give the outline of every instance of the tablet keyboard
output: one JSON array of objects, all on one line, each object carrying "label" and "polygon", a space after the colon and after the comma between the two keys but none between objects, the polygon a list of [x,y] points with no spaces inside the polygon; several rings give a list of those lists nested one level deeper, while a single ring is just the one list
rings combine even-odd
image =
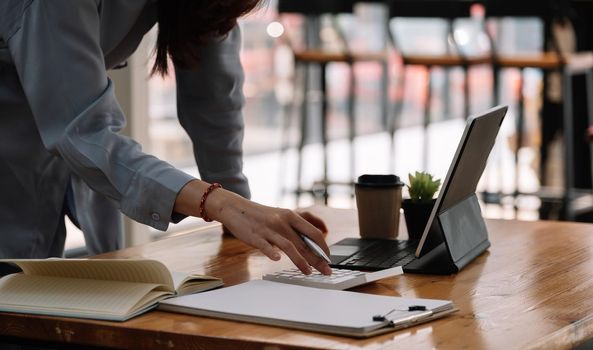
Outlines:
[{"label": "tablet keyboard", "polygon": [[392,268],[374,272],[366,272],[333,268],[330,276],[323,275],[316,270],[310,275],[305,275],[295,268],[265,275],[261,278],[265,280],[298,285],[325,289],[342,290],[351,288],[385,278],[403,274],[402,266],[398,266]]},{"label": "tablet keyboard", "polygon": [[405,240],[395,241],[375,240],[367,246],[346,259],[333,263],[333,266],[351,269],[370,270],[379,270],[389,268],[395,266],[404,266],[415,259],[415,252],[417,245],[417,241],[410,242]]}]

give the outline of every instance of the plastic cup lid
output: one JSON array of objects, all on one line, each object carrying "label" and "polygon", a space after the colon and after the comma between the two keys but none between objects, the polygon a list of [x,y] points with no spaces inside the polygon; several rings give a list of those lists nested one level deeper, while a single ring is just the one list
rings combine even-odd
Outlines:
[{"label": "plastic cup lid", "polygon": [[402,187],[404,186],[404,184],[397,175],[378,175],[366,174],[358,177],[356,184],[357,186],[368,187]]}]

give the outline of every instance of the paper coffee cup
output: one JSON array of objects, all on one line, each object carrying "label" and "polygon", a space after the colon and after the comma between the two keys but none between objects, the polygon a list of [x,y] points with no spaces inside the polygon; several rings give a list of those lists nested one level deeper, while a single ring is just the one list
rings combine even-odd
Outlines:
[{"label": "paper coffee cup", "polygon": [[360,176],[355,184],[355,191],[358,214],[360,234],[362,238],[374,238],[393,239],[397,238],[399,228],[401,201],[402,203],[402,189],[404,185],[396,175],[367,175]]}]

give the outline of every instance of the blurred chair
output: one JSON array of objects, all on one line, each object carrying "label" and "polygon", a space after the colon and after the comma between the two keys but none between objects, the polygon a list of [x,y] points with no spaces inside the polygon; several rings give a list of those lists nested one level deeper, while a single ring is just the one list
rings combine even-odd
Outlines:
[{"label": "blurred chair", "polygon": [[[297,206],[300,194],[310,192],[315,196],[318,191],[322,192],[324,203],[328,202],[330,186],[337,183],[330,181],[328,177],[328,98],[327,68],[329,64],[338,63],[348,64],[349,73],[348,100],[347,105],[348,127],[348,137],[350,149],[350,181],[341,185],[351,186],[355,176],[355,153],[354,141],[356,134],[355,109],[356,101],[356,79],[354,69],[355,64],[359,62],[377,62],[383,66],[382,89],[383,120],[388,120],[387,101],[388,80],[387,47],[377,52],[361,52],[353,50],[350,46],[344,30],[336,17],[337,15],[352,14],[355,1],[349,0],[279,0],[278,9],[279,14],[294,13],[306,16],[305,32],[305,45],[301,47],[297,46],[289,35],[285,34],[283,38],[292,49],[295,67],[295,100],[300,96],[300,138],[298,145],[297,186],[296,190]],[[302,187],[303,157],[303,149],[310,137],[309,114],[309,107],[315,96],[314,92],[310,90],[311,85],[312,67],[319,67],[318,76],[320,87],[321,123],[320,127],[323,150],[323,177],[321,181],[315,183],[312,190],[307,190]],[[317,24],[322,16],[327,16],[340,44],[340,50],[328,50],[320,46],[318,38],[319,32],[312,33],[311,29],[319,29]],[[284,125],[283,154],[288,147],[287,130],[290,126],[290,122],[287,117]],[[301,74],[301,81],[297,81],[296,75],[299,70]],[[301,96],[296,90],[301,90]]]},{"label": "blurred chair", "polygon": [[[556,91],[558,100],[563,104],[562,122],[564,145],[564,182],[560,198],[562,205],[560,219],[572,220],[576,214],[572,207],[578,193],[574,187],[574,157],[572,146],[568,144],[573,138],[573,76],[583,74],[587,76],[588,118],[593,119],[593,81],[591,77],[593,66],[593,52],[576,52],[576,41],[574,28],[568,18],[561,16],[546,4],[535,3],[531,6],[522,7],[524,11],[509,10],[507,6],[513,6],[508,2],[489,1],[486,9],[488,18],[493,19],[507,16],[511,12],[513,17],[537,17],[544,20],[548,35],[547,42],[548,49],[542,52],[530,54],[511,54],[505,53],[500,50],[494,34],[487,30],[492,44],[495,89],[498,93],[499,75],[500,70],[506,68],[513,68],[521,70],[521,76],[519,88],[519,111],[516,119],[515,180],[515,190],[512,195],[516,199],[521,193],[518,187],[519,175],[519,151],[523,145],[524,113],[523,78],[523,71],[528,68],[539,69],[552,74],[548,84],[548,90]],[[537,195],[542,199],[548,201],[554,200],[557,195],[548,189],[543,188]],[[518,209],[515,200],[514,207]]]},{"label": "blurred chair", "polygon": [[[403,70],[398,87],[405,93],[405,83],[409,66],[424,66],[427,71],[426,97],[424,107],[423,127],[424,131],[422,156],[424,169],[427,170],[429,139],[427,133],[431,118],[432,74],[433,68],[440,67],[448,71],[453,68],[462,68],[464,73],[464,106],[463,117],[468,118],[470,111],[469,71],[470,66],[488,64],[492,61],[489,53],[473,53],[469,55],[460,48],[453,33],[454,19],[470,17],[469,7],[470,3],[461,1],[417,0],[389,0],[390,12],[390,29],[391,39],[403,62]],[[412,23],[411,17],[415,20],[440,19],[445,24],[441,44],[444,49],[439,53],[415,53],[407,50],[404,44],[404,40],[400,35],[398,26],[404,21]],[[392,141],[392,151],[394,147],[394,136],[403,109],[404,97],[396,110],[390,130]],[[418,30],[425,30],[428,28],[421,28]]]}]

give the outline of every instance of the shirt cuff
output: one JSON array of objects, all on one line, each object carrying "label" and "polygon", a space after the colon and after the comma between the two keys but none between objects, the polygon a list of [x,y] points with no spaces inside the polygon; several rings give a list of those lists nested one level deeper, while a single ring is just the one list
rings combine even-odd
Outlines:
[{"label": "shirt cuff", "polygon": [[174,205],[178,194],[183,187],[190,181],[194,180],[195,178],[171,166],[159,171],[156,177],[151,177],[143,176],[140,171],[136,173],[126,194],[122,200],[122,212],[134,220],[152,227],[159,230],[166,231],[170,222],[176,223],[187,216],[173,212]]}]

